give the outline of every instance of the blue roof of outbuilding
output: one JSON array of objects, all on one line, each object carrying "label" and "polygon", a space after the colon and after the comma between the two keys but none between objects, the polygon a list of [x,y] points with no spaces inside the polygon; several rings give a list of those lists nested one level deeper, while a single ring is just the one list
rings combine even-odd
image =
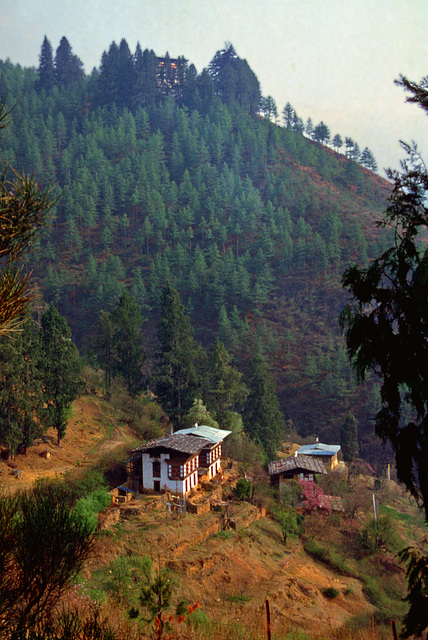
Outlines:
[{"label": "blue roof of outbuilding", "polygon": [[318,455],[323,456],[333,455],[337,454],[340,449],[340,445],[329,445],[321,443],[313,443],[315,444],[305,445],[301,446],[297,453],[300,455]]}]

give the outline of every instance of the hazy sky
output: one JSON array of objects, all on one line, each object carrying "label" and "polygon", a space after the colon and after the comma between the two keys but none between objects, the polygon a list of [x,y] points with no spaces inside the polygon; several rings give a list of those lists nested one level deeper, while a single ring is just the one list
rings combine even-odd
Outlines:
[{"label": "hazy sky", "polygon": [[314,124],[323,120],[334,134],[353,137],[363,149],[367,145],[373,152],[380,168],[390,166],[397,168],[403,153],[397,140],[416,141],[422,150],[427,150],[426,134],[428,122],[422,111],[413,105],[405,104],[405,94],[393,83],[400,73],[417,82],[428,73],[428,0],[271,0],[267,2],[245,0],[0,0],[0,57],[25,66],[37,66],[43,37],[47,35],[55,52],[62,36],[66,36],[75,53],[83,62],[87,73],[99,66],[102,54],[114,40],[118,43],[124,37],[133,53],[137,43],[161,56],[168,51],[171,57],[183,55],[201,71],[226,42],[231,42],[240,57],[246,59],[260,81],[263,95],[274,97],[280,114],[288,100],[305,122],[310,115]]}]

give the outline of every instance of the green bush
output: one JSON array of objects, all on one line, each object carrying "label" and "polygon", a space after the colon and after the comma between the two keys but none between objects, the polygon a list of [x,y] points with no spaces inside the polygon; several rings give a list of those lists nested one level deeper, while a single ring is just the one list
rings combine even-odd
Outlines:
[{"label": "green bush", "polygon": [[376,519],[372,519],[358,534],[356,538],[360,553],[364,555],[370,555],[378,551],[384,550],[393,551],[397,551],[400,546],[400,538],[397,532],[395,523],[389,514],[380,516]]},{"label": "green bush", "polygon": [[133,586],[149,582],[152,574],[152,560],[147,556],[142,556],[133,555],[129,556],[119,556],[114,559],[110,566],[109,573],[109,578],[106,585],[107,589],[118,602],[129,605],[135,603],[132,597]]},{"label": "green bush", "polygon": [[223,531],[219,531],[216,535],[216,537],[221,539],[224,540],[229,539],[233,535],[231,531],[221,530]]},{"label": "green bush", "polygon": [[333,599],[339,596],[340,594],[339,590],[334,587],[328,587],[323,590],[322,593],[324,597],[329,599]]},{"label": "green bush", "polygon": [[278,523],[280,525],[284,544],[286,544],[288,535],[294,536],[298,535],[300,526],[299,528],[298,518],[296,512],[292,509],[287,509],[281,508],[276,511],[274,515],[275,519]]},{"label": "green bush", "polygon": [[300,502],[303,496],[303,492],[300,484],[295,480],[290,480],[286,482],[280,484],[280,500],[282,505],[286,507],[296,507]]},{"label": "green bush", "polygon": [[253,488],[251,482],[244,478],[240,478],[237,483],[233,490],[234,497],[238,500],[247,500],[251,497]]},{"label": "green bush", "polygon": [[87,522],[90,527],[94,530],[97,528],[98,522],[98,514],[105,509],[111,504],[111,495],[103,488],[99,488],[88,495],[79,499],[73,511],[76,517],[81,520]]}]

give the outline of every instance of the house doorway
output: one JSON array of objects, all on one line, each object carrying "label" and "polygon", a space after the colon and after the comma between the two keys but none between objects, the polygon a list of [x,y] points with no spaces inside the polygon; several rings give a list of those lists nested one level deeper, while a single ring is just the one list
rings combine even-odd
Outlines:
[{"label": "house doorway", "polygon": [[160,492],[160,486],[161,484],[159,480],[154,480],[154,491],[156,492]]}]

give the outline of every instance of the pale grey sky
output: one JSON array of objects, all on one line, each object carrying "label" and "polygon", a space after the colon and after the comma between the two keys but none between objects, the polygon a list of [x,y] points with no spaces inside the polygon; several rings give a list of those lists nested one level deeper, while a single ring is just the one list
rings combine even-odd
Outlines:
[{"label": "pale grey sky", "polygon": [[428,121],[422,111],[413,105],[404,104],[405,94],[393,82],[401,73],[416,81],[428,74],[427,44],[428,22],[428,2],[424,0],[274,0],[265,3],[251,0],[0,0],[0,57],[25,66],[37,66],[43,36],[47,36],[55,51],[62,36],[66,36],[75,52],[83,62],[87,73],[99,66],[102,54],[114,40],[118,43],[124,37],[133,52],[137,43],[161,56],[168,52],[172,58],[182,54],[201,71],[226,42],[232,42],[239,56],[246,59],[260,81],[263,95],[274,97],[280,113],[288,100],[305,122],[310,115],[315,125],[323,119],[333,133],[354,138],[362,148],[368,146],[374,153],[383,176],[382,167],[397,166],[403,155],[398,140],[415,140],[423,151],[428,148],[426,133]]}]

